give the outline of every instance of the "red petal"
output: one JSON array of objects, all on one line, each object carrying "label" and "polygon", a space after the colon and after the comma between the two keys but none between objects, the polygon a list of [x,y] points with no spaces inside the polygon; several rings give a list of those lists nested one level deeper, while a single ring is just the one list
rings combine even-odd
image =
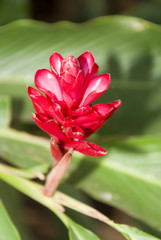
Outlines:
[{"label": "red petal", "polygon": [[51,69],[55,74],[60,75],[60,71],[62,63],[62,61],[65,59],[58,53],[57,52],[53,53],[50,57],[50,65]]},{"label": "red petal", "polygon": [[83,129],[78,126],[69,126],[71,127],[67,127],[65,130],[65,132],[70,139],[82,139],[84,137],[84,133]]},{"label": "red petal", "polygon": [[87,115],[91,113],[92,113],[93,110],[91,106],[84,106],[82,107],[71,111],[72,116],[74,117]]},{"label": "red petal", "polygon": [[28,95],[34,97],[35,95],[35,97],[39,96],[43,96],[41,92],[40,92],[36,89],[33,88],[29,86],[27,86]]},{"label": "red petal", "polygon": [[63,91],[63,96],[64,100],[67,104],[69,108],[72,108],[73,104],[74,105],[76,106],[80,98],[81,91],[84,81],[84,76],[82,71],[79,71],[78,75],[77,76],[74,80],[72,84],[66,83],[64,80],[63,89],[62,87]]},{"label": "red petal", "polygon": [[85,115],[80,116],[75,119],[74,118],[73,124],[81,124],[85,123],[90,122],[101,120],[105,118],[112,112],[113,108],[114,107],[109,104],[99,104],[92,106],[92,112],[91,110],[87,116],[87,114]]},{"label": "red petal", "polygon": [[93,106],[93,109],[95,114],[97,113],[97,116],[95,115],[95,120],[94,117],[93,118],[94,122],[96,120],[102,120],[108,118],[113,114],[115,110],[121,106],[121,101],[119,100],[117,101],[116,101],[106,104],[97,104]]},{"label": "red petal", "polygon": [[94,65],[95,61],[91,53],[87,51],[87,52],[84,53],[78,57],[79,62],[84,72],[84,76],[86,77],[89,73],[91,73],[92,70]]},{"label": "red petal", "polygon": [[29,95],[31,99],[35,109],[38,114],[44,114],[50,117],[53,117],[54,119],[55,115],[54,112],[53,107],[49,101],[37,90],[31,87],[28,87],[28,95]]},{"label": "red petal", "polygon": [[109,118],[105,118],[107,119],[97,121],[89,122],[81,125],[81,126],[84,130],[85,134],[85,138],[83,139],[86,139],[88,137],[100,128]]},{"label": "red petal", "polygon": [[113,108],[114,106],[114,110],[118,109],[121,105],[122,104],[121,100],[116,100],[118,101],[115,101],[108,104],[111,105]]},{"label": "red petal", "polygon": [[54,94],[57,98],[57,99],[61,101],[62,99],[62,95],[60,86],[58,80],[57,76],[52,72],[49,72],[51,71],[45,69],[41,69],[36,72],[35,79],[35,83],[36,87],[42,91],[43,91],[43,89],[46,91],[48,91]]},{"label": "red petal", "polygon": [[88,84],[85,91],[82,99],[79,105],[79,107],[81,107],[87,105],[88,105],[102,94],[108,89],[110,82],[110,74],[104,74],[99,76],[98,76],[89,80]]},{"label": "red petal", "polygon": [[47,122],[47,121],[51,120],[51,118],[44,115],[38,114],[32,114],[32,117],[35,115],[39,120],[43,122]]},{"label": "red petal", "polygon": [[97,76],[98,72],[99,66],[95,63],[89,76],[87,77],[92,78],[96,76]]},{"label": "red petal", "polygon": [[71,96],[69,96],[65,91],[61,91],[63,92],[63,99],[66,104],[67,105],[69,109],[73,106],[73,98],[72,100]]},{"label": "red petal", "polygon": [[91,134],[97,130],[111,117],[115,110],[121,106],[121,101],[120,100],[107,104],[112,106],[112,110],[111,108],[109,115],[108,113],[107,115],[104,119],[96,121],[91,122],[87,122],[81,125],[80,127],[82,127],[84,129],[86,138],[91,135]]},{"label": "red petal", "polygon": [[58,125],[55,121],[51,119],[52,120],[45,121],[44,116],[43,116],[39,114],[34,114],[32,115],[34,122],[35,120],[35,122],[41,129],[49,134],[56,136],[59,140],[64,141],[65,141],[65,136]]},{"label": "red petal", "polygon": [[56,102],[51,103],[53,104],[54,113],[55,113],[54,117],[57,122],[61,124],[66,120],[65,115],[66,117],[68,113],[67,112],[67,108],[64,102],[59,102],[59,103],[55,101]]},{"label": "red petal", "polygon": [[105,156],[107,153],[108,152],[99,146],[93,143],[85,141],[74,141],[68,144],[65,145],[68,147],[73,148],[73,149],[82,153],[89,156]]}]

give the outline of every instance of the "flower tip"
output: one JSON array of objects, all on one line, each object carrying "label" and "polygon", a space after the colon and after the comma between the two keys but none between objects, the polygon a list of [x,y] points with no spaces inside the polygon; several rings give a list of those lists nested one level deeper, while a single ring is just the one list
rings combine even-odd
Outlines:
[{"label": "flower tip", "polygon": [[32,91],[33,88],[27,85],[27,89],[28,95],[30,95]]},{"label": "flower tip", "polygon": [[97,156],[106,156],[108,152],[107,151],[103,149],[102,151],[99,151]]},{"label": "flower tip", "polygon": [[107,73],[106,74],[102,74],[106,76],[106,81],[107,87],[106,91],[107,90],[111,82],[111,74]]},{"label": "flower tip", "polygon": [[102,85],[105,85],[106,86],[105,91],[107,90],[110,84],[111,80],[111,74],[107,73],[101,75],[99,75],[98,78],[99,80],[99,77],[102,81]]},{"label": "flower tip", "polygon": [[121,100],[116,100],[118,101],[115,101],[109,104],[115,109],[115,110],[119,108],[120,107],[122,103]]},{"label": "flower tip", "polygon": [[63,57],[57,52],[53,52],[50,57],[51,58],[54,56],[59,56]]},{"label": "flower tip", "polygon": [[92,53],[88,50],[83,53],[84,54],[88,54],[92,55]]},{"label": "flower tip", "polygon": [[110,85],[111,79],[111,74],[109,73],[107,73],[102,75],[106,75],[107,79],[109,82]]},{"label": "flower tip", "polygon": [[32,117],[35,118],[36,118],[36,114],[34,113],[32,113]]},{"label": "flower tip", "polygon": [[52,65],[53,59],[55,61],[56,59],[57,61],[59,57],[63,57],[57,52],[53,52],[50,57],[49,60],[49,61]]},{"label": "flower tip", "polygon": [[57,75],[61,74],[60,73],[60,69],[61,69],[62,62],[64,59],[59,53],[55,52],[53,53],[52,54],[49,59],[50,65],[50,67],[52,71],[53,72]]},{"label": "flower tip", "polygon": [[31,88],[28,84],[27,87],[27,92],[29,96],[30,94],[30,88]]},{"label": "flower tip", "polygon": [[44,69],[38,69],[35,74],[35,81],[36,79],[41,72],[42,74],[42,71],[46,70]]},{"label": "flower tip", "polygon": [[33,94],[37,91],[33,88],[29,86],[27,86],[27,92],[29,96],[30,97],[36,94]]},{"label": "flower tip", "polygon": [[37,90],[29,86],[27,86],[27,90],[28,94],[31,99],[31,100],[35,99],[35,97],[41,96],[41,93]]},{"label": "flower tip", "polygon": [[32,86],[31,88],[28,84],[27,86],[27,90],[28,94],[31,92]]},{"label": "flower tip", "polygon": [[117,100],[119,101],[116,101],[116,103],[115,107],[118,108],[122,105],[122,101],[121,100]]}]

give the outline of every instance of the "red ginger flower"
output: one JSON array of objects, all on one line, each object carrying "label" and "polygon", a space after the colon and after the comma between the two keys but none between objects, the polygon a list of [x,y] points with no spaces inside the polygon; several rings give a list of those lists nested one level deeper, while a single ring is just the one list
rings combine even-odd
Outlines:
[{"label": "red ginger flower", "polygon": [[35,77],[35,85],[40,91],[30,87],[28,87],[28,92],[37,114],[33,114],[33,119],[37,125],[51,136],[51,151],[55,160],[59,161],[66,152],[71,148],[87,155],[94,156],[101,156],[106,155],[107,152],[96,144],[84,140],[88,137],[105,123],[117,108],[121,105],[121,100],[106,104],[98,104],[91,106],[92,102],[108,89],[110,82],[110,74],[105,74],[97,76],[98,70],[98,66],[95,62],[91,52],[85,52],[77,58],[69,56],[64,59],[59,53],[53,53],[50,58],[50,63],[51,71],[43,69],[37,71]]}]

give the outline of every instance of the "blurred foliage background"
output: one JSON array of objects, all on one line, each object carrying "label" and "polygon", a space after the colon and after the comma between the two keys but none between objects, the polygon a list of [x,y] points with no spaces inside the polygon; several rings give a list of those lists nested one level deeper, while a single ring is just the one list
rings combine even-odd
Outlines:
[{"label": "blurred foliage background", "polygon": [[161,0],[58,0],[0,0],[0,24],[2,25],[18,19],[34,19],[51,23],[63,20],[67,20],[79,23],[83,22],[96,17],[107,15],[123,15],[140,17],[155,23],[160,24],[161,22]]},{"label": "blurred foliage background", "polygon": [[[161,24],[161,0],[0,0],[0,25],[4,25],[13,21],[20,19],[33,19],[51,23],[63,20],[66,20],[79,23],[101,16],[114,15],[136,16],[150,21],[154,23]],[[23,208],[23,213],[30,228],[30,229],[25,230],[29,240],[33,233],[34,239],[44,239],[48,240],[53,239],[53,234],[56,240],[60,239],[64,239],[64,233],[60,230],[62,226],[60,222],[48,211],[27,198],[20,198],[18,194],[13,191],[12,196],[15,201],[19,201],[25,203],[25,208]],[[122,212],[92,199],[92,204],[117,222],[122,223],[135,224],[145,230],[157,236],[161,234],[140,222],[133,219]],[[132,72],[130,78],[135,78],[136,80],[145,79],[143,80],[149,79],[148,70],[152,65],[149,55],[145,52],[144,52],[134,67]],[[123,239],[120,235],[113,230],[109,229],[101,224],[98,225],[98,231],[102,239],[107,239],[108,235],[110,240]],[[114,79],[118,79],[121,75],[121,71],[117,64],[117,60],[112,55],[109,64],[110,71]],[[81,216],[76,214],[71,211],[70,213],[72,217],[81,222],[86,226],[90,228],[92,226],[97,224],[86,220]],[[5,200],[9,197],[7,197],[7,189],[12,192],[9,186],[4,185],[3,188],[3,197],[9,210],[11,204]],[[135,69],[141,65],[142,65],[142,71],[137,75]],[[35,131],[32,125],[24,130],[31,132]],[[80,195],[79,198],[85,198],[85,201],[89,202],[88,197]],[[71,190],[71,195],[75,196],[80,194]],[[10,209],[10,214],[15,215],[14,209]],[[17,123],[13,123],[18,129]],[[141,131],[138,125],[138,131]],[[110,68],[110,62],[112,63]],[[67,192],[70,192],[69,188]],[[43,215],[43,221],[41,220]],[[128,129],[129,133],[130,129]],[[17,217],[17,221],[19,221]]]}]

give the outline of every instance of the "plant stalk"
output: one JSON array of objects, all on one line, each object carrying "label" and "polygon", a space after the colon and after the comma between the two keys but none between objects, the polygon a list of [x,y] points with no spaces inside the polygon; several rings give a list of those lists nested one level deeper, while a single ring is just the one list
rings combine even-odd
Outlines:
[{"label": "plant stalk", "polygon": [[46,179],[46,181],[43,192],[45,196],[50,197],[51,197],[56,190],[65,174],[68,168],[70,162],[72,158],[72,154],[73,150],[72,148],[68,150],[68,151],[62,158],[52,169],[49,173]]}]

